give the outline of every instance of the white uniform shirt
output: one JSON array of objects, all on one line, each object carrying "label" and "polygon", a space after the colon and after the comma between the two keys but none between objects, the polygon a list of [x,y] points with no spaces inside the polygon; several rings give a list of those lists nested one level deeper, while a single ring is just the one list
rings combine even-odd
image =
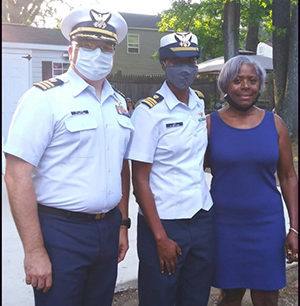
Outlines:
[{"label": "white uniform shirt", "polygon": [[131,118],[135,129],[134,135],[131,140],[128,152],[125,158],[148,163],[152,163],[149,182],[152,191],[159,216],[162,219],[171,219],[190,218],[202,208],[208,211],[212,205],[212,201],[205,178],[203,167],[204,156],[207,145],[207,135],[206,120],[204,112],[204,101],[197,96],[194,91],[190,89],[188,106],[178,100],[169,88],[165,82],[158,92],[164,99],[151,108],[142,103],[136,108]]},{"label": "white uniform shirt", "polygon": [[124,98],[113,89],[106,79],[101,94],[101,101],[96,97],[95,89],[78,76],[72,69],[57,78],[63,80],[65,84],[43,91],[35,86],[25,93],[18,105],[11,124],[7,142],[3,151],[20,158],[35,166],[33,174],[33,181],[38,202],[48,206],[74,211],[93,213],[107,212],[116,206],[122,197],[121,180],[121,172],[123,160],[133,129],[130,119],[125,115],[126,105]]}]

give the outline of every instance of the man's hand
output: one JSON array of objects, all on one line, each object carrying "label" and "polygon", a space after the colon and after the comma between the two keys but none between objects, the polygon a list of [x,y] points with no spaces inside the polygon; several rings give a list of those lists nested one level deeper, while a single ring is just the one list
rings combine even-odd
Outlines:
[{"label": "man's hand", "polygon": [[44,293],[48,292],[52,285],[52,267],[47,253],[45,249],[41,249],[39,250],[33,251],[29,253],[25,254],[24,265],[26,276],[26,284],[30,285],[30,284],[38,290],[42,290]]},{"label": "man's hand", "polygon": [[181,249],[176,242],[167,237],[157,242],[157,247],[158,255],[160,263],[161,273],[164,273],[166,268],[167,273],[170,275],[175,272],[176,267],[178,263],[178,258],[177,256],[182,254]]},{"label": "man's hand", "polygon": [[120,226],[119,243],[119,250],[118,263],[120,262],[124,259],[127,252],[129,248],[128,237],[128,230],[126,226]]}]

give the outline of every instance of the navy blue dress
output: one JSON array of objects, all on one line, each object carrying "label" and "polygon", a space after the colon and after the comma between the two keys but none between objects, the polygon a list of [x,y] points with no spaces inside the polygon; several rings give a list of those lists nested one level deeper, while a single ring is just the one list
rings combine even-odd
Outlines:
[{"label": "navy blue dress", "polygon": [[229,126],[222,120],[217,112],[211,113],[211,123],[209,141],[209,157],[212,174],[211,192],[215,209],[216,249],[216,271],[213,283],[214,287],[226,289],[243,288],[262,290],[276,290],[286,286],[285,265],[285,255],[284,244],[286,235],[282,201],[281,196],[276,186],[276,180],[274,174],[276,170],[279,156],[278,135],[275,125],[273,112],[265,111],[265,115],[261,123],[255,127],[248,129],[240,129]]}]

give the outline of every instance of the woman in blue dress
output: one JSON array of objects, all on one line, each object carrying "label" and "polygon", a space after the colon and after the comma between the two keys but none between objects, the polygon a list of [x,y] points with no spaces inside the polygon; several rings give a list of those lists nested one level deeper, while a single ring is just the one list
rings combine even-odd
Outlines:
[{"label": "woman in blue dress", "polygon": [[[212,113],[207,118],[208,133],[209,141],[207,153],[207,160],[212,172],[211,194],[213,199],[215,210],[216,250],[216,269],[213,286],[222,289],[218,305],[239,306],[247,288],[251,290],[252,303],[256,306],[271,305],[278,305],[278,290],[286,285],[285,260],[287,255],[287,263],[298,261],[298,181],[293,165],[292,158],[291,145],[287,129],[281,118],[271,112],[256,107],[255,103],[264,84],[265,72],[258,63],[244,56],[235,56],[225,63],[219,75],[218,85],[228,103],[221,110]],[[286,236],[282,199],[276,184],[275,172],[277,172],[282,194],[288,210],[290,222],[290,227]]]}]

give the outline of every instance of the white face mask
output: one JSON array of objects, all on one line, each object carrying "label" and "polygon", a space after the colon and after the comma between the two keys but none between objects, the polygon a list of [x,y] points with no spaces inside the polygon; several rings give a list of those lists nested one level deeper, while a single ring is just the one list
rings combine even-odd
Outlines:
[{"label": "white face mask", "polygon": [[88,79],[94,81],[98,80],[103,79],[111,72],[113,65],[113,59],[114,53],[104,53],[99,47],[94,50],[90,50],[83,48],[79,48],[77,60],[75,66],[78,71],[84,76]]}]

